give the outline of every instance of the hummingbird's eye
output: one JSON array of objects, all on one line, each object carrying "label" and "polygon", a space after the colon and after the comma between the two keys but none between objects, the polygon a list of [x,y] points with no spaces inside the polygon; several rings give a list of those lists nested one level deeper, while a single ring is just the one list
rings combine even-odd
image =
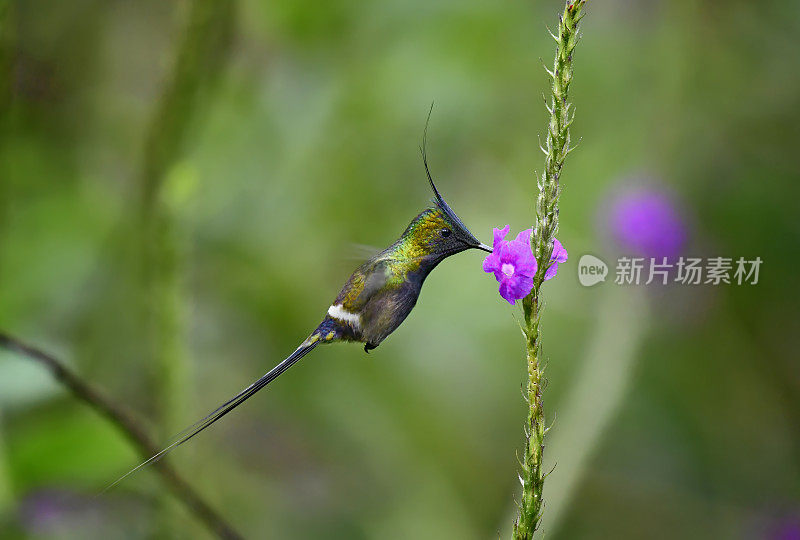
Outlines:
[{"label": "hummingbird's eye", "polygon": [[440,234],[443,238],[447,238],[448,237],[452,234],[450,229],[446,228],[444,228],[440,230]]}]

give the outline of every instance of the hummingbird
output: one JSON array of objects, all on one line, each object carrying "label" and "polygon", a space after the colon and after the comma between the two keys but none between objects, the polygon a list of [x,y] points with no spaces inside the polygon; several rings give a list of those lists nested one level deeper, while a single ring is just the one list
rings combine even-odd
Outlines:
[{"label": "hummingbird", "polygon": [[492,248],[477,240],[442,197],[433,180],[428,163],[426,150],[427,122],[420,151],[426,175],[434,196],[431,205],[414,218],[395,242],[356,268],[328,309],[322,321],[290,355],[242,391],[225,402],[205,417],[174,437],[172,443],[119,479],[110,488],[141,468],[159,459],[176,447],[185,443],[232,411],[277,378],[319,345],[337,342],[362,342],[366,353],[376,348],[406,319],[416,304],[425,279],[438,264],[448,257],[470,249],[477,249],[492,253]]}]

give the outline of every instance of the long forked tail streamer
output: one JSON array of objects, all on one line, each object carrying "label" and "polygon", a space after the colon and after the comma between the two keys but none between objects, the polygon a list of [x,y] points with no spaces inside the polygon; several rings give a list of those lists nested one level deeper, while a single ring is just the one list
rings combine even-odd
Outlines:
[{"label": "long forked tail streamer", "polygon": [[113,488],[128,477],[145,467],[158,461],[171,451],[194,437],[240,405],[283,373],[317,346],[320,341],[309,338],[288,357],[273,368],[238,394],[221,405],[205,417],[176,435],[166,447],[131,470],[104,489],[103,493]]}]

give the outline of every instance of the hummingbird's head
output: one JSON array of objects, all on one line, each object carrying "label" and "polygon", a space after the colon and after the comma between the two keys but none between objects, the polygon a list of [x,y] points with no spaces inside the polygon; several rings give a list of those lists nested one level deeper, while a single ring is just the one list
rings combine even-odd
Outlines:
[{"label": "hummingbird's head", "polygon": [[486,251],[491,253],[493,249],[477,240],[442,197],[432,178],[427,159],[426,146],[428,126],[433,107],[431,103],[423,135],[423,140],[420,148],[426,174],[431,188],[434,194],[433,206],[420,213],[411,223],[405,231],[401,240],[401,244],[405,244],[409,251],[408,255],[412,257],[432,257],[435,263],[449,256],[472,248]]},{"label": "hummingbird's head", "polygon": [[402,238],[404,243],[410,248],[409,255],[415,257],[433,257],[438,260],[471,248],[482,249],[491,252],[492,248],[484,245],[477,240],[450,209],[435,204],[416,216],[404,233]]},{"label": "hummingbird's head", "polygon": [[426,154],[423,143],[422,151],[423,161],[428,179],[434,194],[433,206],[420,213],[412,222],[402,236],[413,243],[417,249],[426,255],[433,255],[437,260],[472,248],[492,252],[492,248],[482,243],[476,239],[442,197],[434,183],[428,167]]}]

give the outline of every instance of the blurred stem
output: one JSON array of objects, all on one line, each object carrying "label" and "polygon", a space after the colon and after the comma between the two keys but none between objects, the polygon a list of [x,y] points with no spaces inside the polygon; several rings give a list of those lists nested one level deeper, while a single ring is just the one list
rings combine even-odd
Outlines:
[{"label": "blurred stem", "polygon": [[13,488],[11,478],[8,470],[6,450],[4,436],[3,416],[0,410],[0,523],[2,523],[4,515],[13,504]]},{"label": "blurred stem", "polygon": [[203,92],[211,86],[224,65],[233,32],[235,16],[234,3],[230,0],[193,0],[190,5],[185,31],[177,52],[173,69],[149,126],[145,143],[141,208],[145,218],[157,208],[163,177],[183,149],[191,119]]},{"label": "blurred stem", "polygon": [[[141,220],[143,309],[145,354],[148,365],[153,366],[158,400],[158,414],[163,437],[168,438],[177,428],[185,392],[188,367],[183,338],[180,243],[176,240],[175,207],[165,194],[165,179],[183,152],[194,116],[203,94],[210,89],[224,65],[234,26],[235,12],[233,0],[194,0],[189,3],[185,27],[172,70],[167,79],[164,90],[146,132],[142,170],[139,213]],[[161,526],[169,529],[169,502],[164,500],[163,509],[166,520]],[[163,535],[172,536],[168,531],[161,531]]]},{"label": "blurred stem", "polygon": [[[49,370],[55,379],[69,390],[75,398],[81,400],[107,419],[119,429],[145,460],[159,451],[159,447],[155,445],[139,422],[126,410],[71,370],[59,359],[39,349],[24,343],[0,331],[0,347],[42,364]],[[186,481],[168,462],[162,459],[152,465],[175,495],[203,524],[220,538],[235,539],[241,537]]]},{"label": "blurred stem", "polygon": [[[16,21],[11,0],[0,0],[0,171],[5,167],[4,159],[5,147],[11,121],[11,110],[13,94],[15,59],[16,54],[15,47],[15,25]],[[9,198],[5,192],[6,188],[6,182],[0,182],[0,225],[4,223],[9,203]]]},{"label": "blurred stem", "polygon": [[12,96],[14,53],[13,45],[14,41],[13,37],[14,31],[11,0],[0,0],[0,122],[5,123]]},{"label": "blurred stem", "polygon": [[538,268],[532,291],[523,301],[528,379],[526,389],[526,397],[529,407],[525,430],[525,445],[521,468],[522,497],[519,506],[519,514],[514,524],[514,539],[530,539],[539,526],[542,514],[544,481],[543,462],[544,438],[546,431],[542,392],[543,375],[540,324],[542,303],[541,290],[545,273],[550,265],[554,239],[558,229],[558,201],[560,190],[559,178],[566,156],[571,152],[569,127],[574,117],[567,99],[573,71],[572,54],[578,40],[578,26],[586,0],[567,1],[559,22],[557,34],[553,36],[557,44],[556,54],[552,71],[548,70],[553,82],[548,111],[550,115],[545,148],[545,167],[538,185],[539,191],[536,206],[536,224],[530,243],[537,260]]},{"label": "blurred stem", "polygon": [[211,86],[222,67],[230,43],[234,22],[234,3],[229,0],[194,0],[189,6],[186,27],[173,68],[146,134],[140,200],[143,283],[145,302],[146,345],[151,362],[157,369],[162,428],[172,430],[170,415],[175,414],[184,383],[182,375],[185,370],[181,338],[179,247],[175,237],[173,218],[175,208],[166,203],[163,195],[164,179],[181,155],[194,112],[202,93]]},{"label": "blurred stem", "polygon": [[[548,445],[550,456],[556,456],[560,464],[559,474],[548,483],[548,533],[555,534],[569,507],[575,488],[586,473],[586,467],[603,434],[627,396],[635,371],[638,350],[648,330],[650,318],[645,290],[638,287],[627,288],[612,286],[603,291],[603,296],[593,317],[596,322],[588,343],[588,348],[571,387],[562,401],[564,407],[559,410],[558,423]],[[554,463],[553,457],[547,461]]]}]

